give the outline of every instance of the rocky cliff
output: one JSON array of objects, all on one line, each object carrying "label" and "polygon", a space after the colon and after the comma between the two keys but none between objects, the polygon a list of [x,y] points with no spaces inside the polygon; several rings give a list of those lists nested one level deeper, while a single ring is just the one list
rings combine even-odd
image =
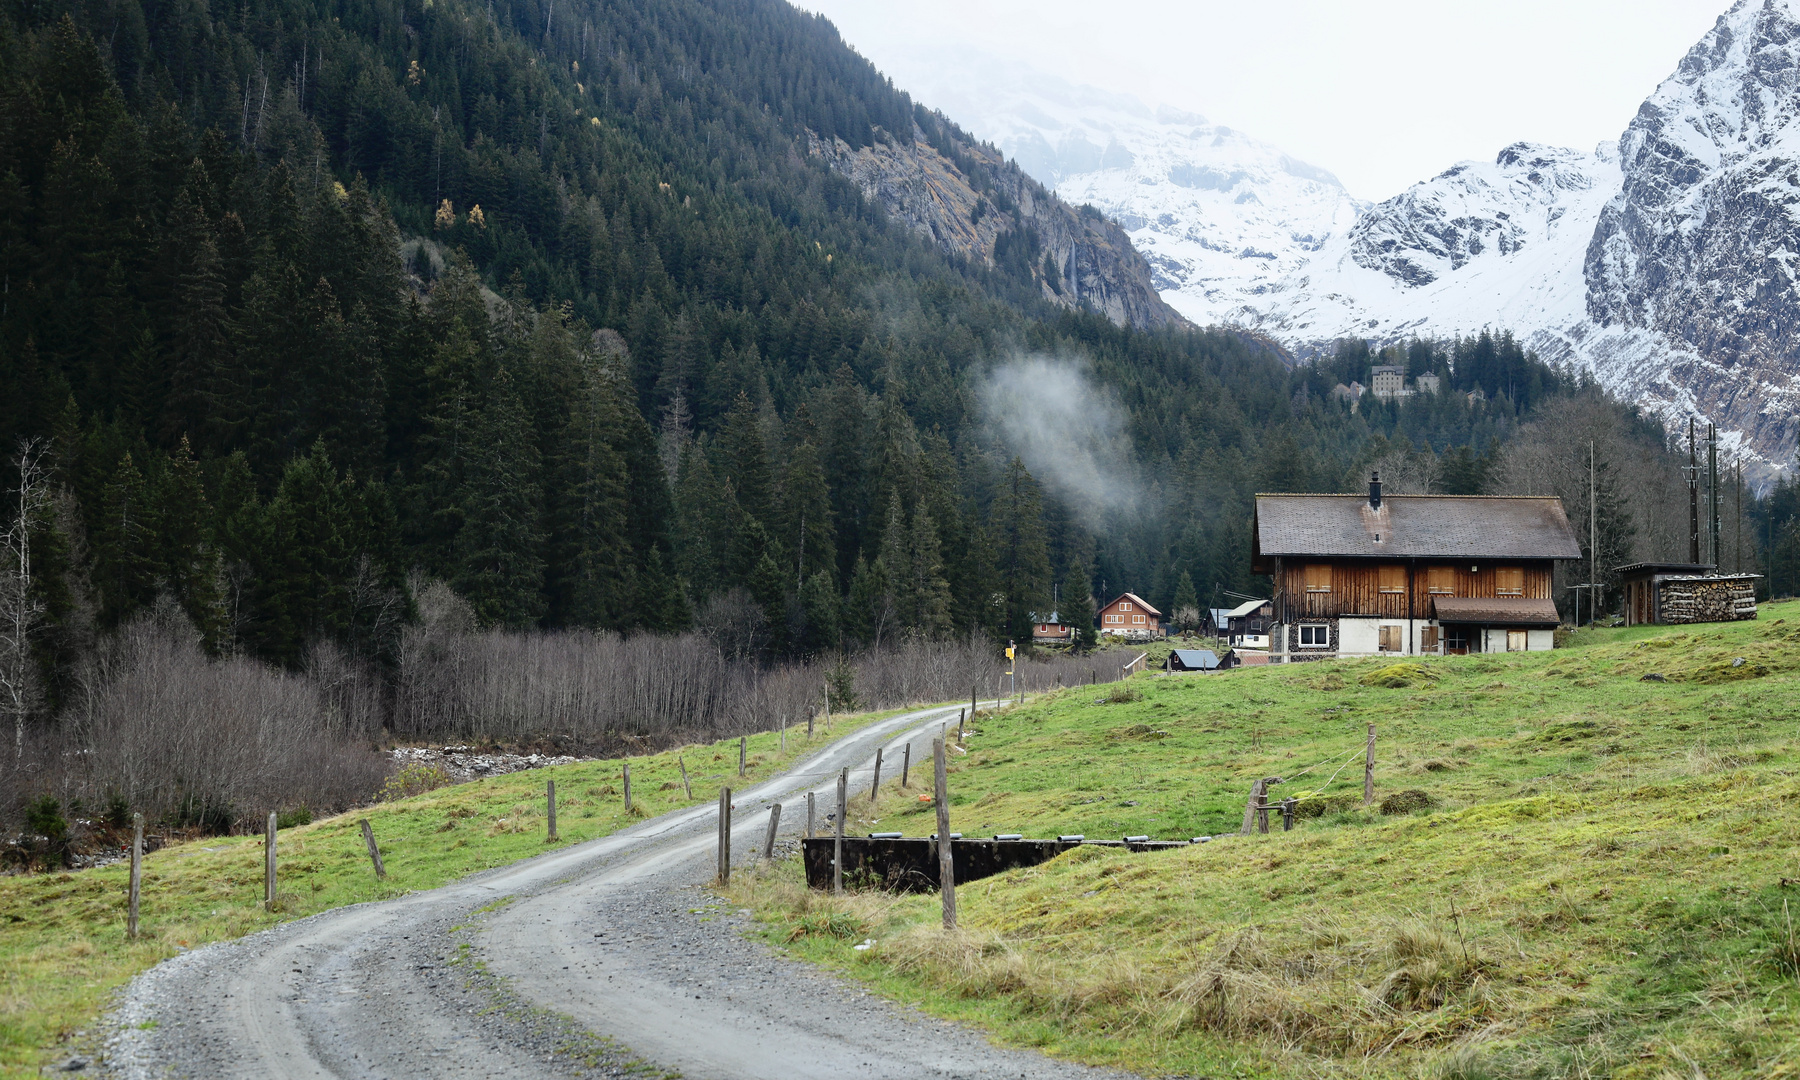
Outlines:
[{"label": "rocky cliff", "polygon": [[850,179],[892,216],[929,238],[946,251],[981,265],[1029,278],[1048,301],[1072,308],[1086,307],[1105,315],[1117,324],[1154,328],[1186,321],[1158,296],[1149,267],[1120,226],[1095,211],[1068,206],[989,146],[964,138],[946,122],[936,133],[942,150],[916,125],[909,139],[893,138],[856,150],[840,139],[810,138],[810,152]]},{"label": "rocky cliff", "polygon": [[1777,464],[1791,463],[1800,426],[1800,292],[1795,277],[1800,255],[1800,29],[1789,0],[1743,0],[1727,12],[1642,106],[1619,143],[1623,185],[1601,214],[1584,262],[1587,314],[1593,325],[1579,346],[1604,378],[1629,395],[1659,400],[1718,422],[1740,436],[1748,449]]}]

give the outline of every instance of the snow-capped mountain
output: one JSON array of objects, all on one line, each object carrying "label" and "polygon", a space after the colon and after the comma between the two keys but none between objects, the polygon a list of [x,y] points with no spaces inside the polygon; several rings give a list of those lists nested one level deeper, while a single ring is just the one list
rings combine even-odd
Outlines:
[{"label": "snow-capped mountain", "polygon": [[1165,106],[1153,110],[1134,97],[1109,93],[983,54],[937,51],[927,55],[894,57],[890,66],[918,100],[945,113],[977,137],[990,142],[1030,174],[1072,204],[1090,204],[1121,224],[1150,264],[1163,299],[1189,319],[1203,325],[1222,321],[1243,303],[1306,264],[1314,253],[1353,224],[1362,207],[1330,173],[1292,158],[1275,147],[1199,115]]},{"label": "snow-capped mountain", "polygon": [[1384,342],[1407,337],[1475,333],[1487,327],[1512,329],[1547,358],[1563,359],[1571,352],[1563,333],[1586,318],[1582,263],[1604,207],[1619,192],[1621,181],[1616,148],[1606,143],[1589,153],[1519,142],[1503,149],[1493,162],[1466,161],[1364,212],[1352,228],[1326,245],[1310,263],[1234,313],[1233,320],[1255,326],[1304,350],[1352,334]]},{"label": "snow-capped mountain", "polygon": [[1304,351],[1350,334],[1388,342],[1416,334],[1444,336],[1488,327],[1512,329],[1543,356],[1589,369],[1605,386],[1681,425],[1690,416],[1719,423],[1728,452],[1742,452],[1764,472],[1792,464],[1800,426],[1800,289],[1800,27],[1793,0],[1738,0],[1643,104],[1618,142],[1587,153],[1522,144],[1506,148],[1492,164],[1467,162],[1374,207],[1305,266],[1241,307],[1234,317]]}]

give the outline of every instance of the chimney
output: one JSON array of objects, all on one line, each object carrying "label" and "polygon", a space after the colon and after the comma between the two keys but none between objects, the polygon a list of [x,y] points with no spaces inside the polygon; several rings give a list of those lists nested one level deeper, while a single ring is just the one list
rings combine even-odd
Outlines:
[{"label": "chimney", "polygon": [[1378,472],[1372,472],[1369,487],[1369,504],[1372,509],[1379,510],[1382,504],[1381,485]]}]

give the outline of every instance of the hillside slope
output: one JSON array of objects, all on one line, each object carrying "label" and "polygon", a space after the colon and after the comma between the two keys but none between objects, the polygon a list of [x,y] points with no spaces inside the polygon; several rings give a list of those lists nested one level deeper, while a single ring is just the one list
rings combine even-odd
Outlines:
[{"label": "hillside slope", "polygon": [[[1090,847],[959,891],[963,934],[948,938],[937,926],[937,897],[806,894],[791,867],[742,885],[739,898],[759,903],[774,938],[905,999],[989,1026],[998,1038],[1096,1062],[1183,1075],[1763,1077],[1795,1074],[1800,950],[1789,912],[1800,845],[1800,751],[1791,715],[1800,697],[1800,605],[1766,605],[1757,623],[1585,632],[1555,653],[1448,658],[1385,668],[1373,660],[1245,670],[1222,676],[1135,677],[1132,695],[1074,689],[981,719],[951,766],[952,827],[970,834],[1235,835],[1253,777],[1285,777],[1272,793],[1302,798],[1295,831],[1224,838],[1170,854],[1132,855]],[[922,835],[934,829],[933,808],[895,790],[874,811],[860,798],[858,825]],[[1362,809],[1362,749],[1368,724],[1377,729],[1376,808]]]}]

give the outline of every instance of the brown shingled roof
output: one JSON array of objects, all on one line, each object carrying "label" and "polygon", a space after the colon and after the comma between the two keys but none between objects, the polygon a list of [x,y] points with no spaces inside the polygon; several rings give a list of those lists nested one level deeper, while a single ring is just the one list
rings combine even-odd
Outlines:
[{"label": "brown shingled roof", "polygon": [[1554,602],[1547,598],[1501,597],[1471,598],[1434,596],[1433,603],[1437,620],[1444,623],[1472,623],[1498,626],[1539,627],[1553,627],[1561,621]]},{"label": "brown shingled roof", "polygon": [[1575,559],[1581,557],[1579,546],[1558,497],[1385,496],[1379,509],[1371,508],[1365,495],[1257,495],[1253,556],[1386,557],[1428,557],[1466,559]]}]

